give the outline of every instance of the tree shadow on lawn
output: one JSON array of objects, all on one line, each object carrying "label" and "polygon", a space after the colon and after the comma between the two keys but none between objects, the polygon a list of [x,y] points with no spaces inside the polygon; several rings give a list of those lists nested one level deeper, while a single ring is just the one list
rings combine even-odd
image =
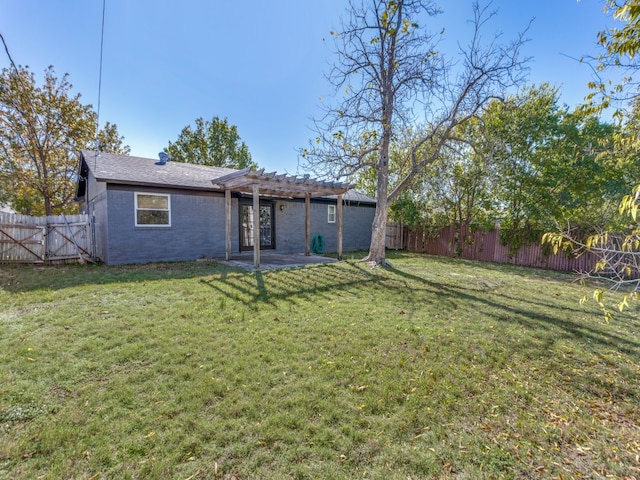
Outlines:
[{"label": "tree shadow on lawn", "polygon": [[[362,288],[366,285],[377,282],[384,281],[384,277],[368,271],[362,266],[358,266],[351,262],[344,262],[340,264],[321,264],[310,266],[277,270],[248,272],[244,271],[237,275],[223,275],[221,279],[202,279],[201,283],[207,285],[219,294],[228,296],[233,300],[249,304],[267,304],[273,306],[282,301],[295,305],[302,301],[317,300],[331,300],[335,295],[336,291],[342,291],[354,288]],[[247,283],[247,277],[255,277],[255,284]],[[347,265],[349,270],[345,269]]]},{"label": "tree shadow on lawn", "polygon": [[[626,354],[640,357],[640,344],[633,339],[617,334],[612,326],[602,325],[598,328],[587,322],[579,322],[566,319],[567,312],[576,315],[582,313],[596,317],[596,313],[569,306],[561,306],[541,295],[531,295],[521,298],[495,290],[488,291],[437,282],[395,267],[387,267],[380,272],[370,268],[367,264],[349,260],[340,264],[322,265],[284,270],[223,275],[221,283],[218,278],[200,280],[221,295],[226,295],[237,301],[249,304],[264,304],[275,306],[281,301],[295,305],[304,300],[320,302],[334,300],[337,295],[346,292],[358,293],[370,288],[384,289],[394,292],[397,298],[402,297],[402,303],[415,309],[424,308],[424,301],[437,302],[442,312],[455,311],[461,303],[466,303],[474,310],[483,310],[488,317],[500,322],[517,323],[532,331],[547,332],[550,326],[561,329],[566,336],[616,350]],[[624,321],[634,328],[640,327],[640,322],[625,314]],[[416,284],[425,286],[426,295],[411,295]],[[248,275],[254,277],[255,283],[246,282]],[[504,312],[500,316],[495,312]],[[523,276],[527,271],[521,270]]]},{"label": "tree shadow on lawn", "polygon": [[[396,274],[422,284],[429,288],[441,290],[442,294],[448,297],[471,302],[476,305],[483,305],[492,309],[505,312],[501,317],[491,317],[502,322],[516,322],[526,327],[531,331],[543,329],[552,326],[559,327],[571,337],[584,340],[617,350],[626,354],[640,357],[640,343],[631,339],[617,335],[605,324],[599,330],[585,323],[580,323],[563,319],[561,314],[569,309],[576,313],[580,311],[569,307],[559,307],[549,302],[543,302],[538,296],[534,301],[530,298],[517,298],[501,293],[491,292],[491,297],[501,298],[506,301],[502,303],[490,298],[489,294],[479,295],[470,292],[477,291],[461,287],[449,286],[433,282],[417,275],[392,267],[387,267]],[[541,312],[540,307],[557,311],[558,315],[551,315]],[[625,321],[640,326],[639,322],[625,314]],[[517,302],[521,306],[513,306]]]},{"label": "tree shadow on lawn", "polygon": [[[85,266],[18,267],[3,269],[0,273],[0,288],[12,293],[41,289],[57,290],[82,285],[102,285],[112,283],[144,282],[169,279],[176,280],[202,277],[200,281],[220,294],[248,304],[264,303],[273,305],[281,301],[297,304],[300,299],[332,300],[336,294],[353,289],[373,287],[391,289],[404,296],[403,301],[408,304],[425,301],[411,296],[409,282],[423,285],[428,291],[430,298],[442,305],[443,309],[455,309],[462,300],[506,312],[495,320],[510,322],[516,321],[530,328],[553,325],[563,329],[569,335],[639,356],[640,344],[630,339],[614,334],[612,328],[595,329],[585,324],[562,319],[567,310],[578,314],[578,309],[566,306],[561,308],[541,296],[529,296],[525,299],[512,297],[504,293],[480,291],[476,288],[448,284],[430,280],[410,272],[411,268],[386,267],[380,271],[356,260],[334,264],[323,264],[289,269],[248,272],[244,269],[222,265],[216,262],[180,262],[125,266],[121,267]],[[464,262],[472,267],[504,272],[507,267],[475,262]],[[567,275],[541,271],[538,276],[552,280],[566,279]],[[522,276],[531,274],[531,270],[514,267],[506,271]],[[430,256],[429,260],[449,267],[451,260]],[[405,255],[395,251],[391,258],[415,258],[415,255]],[[634,321],[627,315],[624,322],[635,322],[635,328],[640,327],[640,322]],[[540,310],[557,311],[558,315],[545,314]],[[251,277],[256,280],[253,284],[246,280]],[[500,296],[505,302],[496,301]],[[384,273],[393,273],[395,278]],[[421,308],[418,303],[413,308]]]},{"label": "tree shadow on lawn", "polygon": [[[622,401],[636,406],[640,405],[640,391],[637,387],[639,379],[637,360],[640,356],[640,343],[615,331],[613,324],[595,323],[596,313],[593,320],[573,321],[562,318],[566,308],[547,302],[518,298],[502,293],[493,292],[489,295],[466,290],[462,287],[442,285],[396,268],[389,268],[396,274],[431,288],[439,289],[441,294],[467,303],[477,312],[487,314],[494,313],[488,318],[511,325],[515,323],[524,327],[525,333],[518,342],[510,345],[504,338],[499,341],[510,351],[514,359],[531,358],[541,360],[557,382],[573,391],[576,399],[598,398],[605,405]],[[637,332],[638,320],[629,314],[616,321],[624,321],[630,332]],[[638,410],[634,408],[635,413],[616,413],[634,424],[638,421]],[[561,345],[565,338],[570,340],[569,346]],[[495,315],[496,310],[504,313],[500,315]],[[560,336],[558,329],[565,334]],[[574,345],[578,351],[573,353]],[[592,405],[588,408],[598,409]],[[619,355],[625,356],[624,361]],[[569,348],[568,352],[562,348]]]}]

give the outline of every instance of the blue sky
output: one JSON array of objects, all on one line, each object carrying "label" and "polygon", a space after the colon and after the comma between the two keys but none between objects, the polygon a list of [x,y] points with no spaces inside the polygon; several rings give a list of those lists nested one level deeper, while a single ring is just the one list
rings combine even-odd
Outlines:
[{"label": "blue sky", "polygon": [[[133,155],[153,158],[197,118],[226,117],[247,144],[255,162],[270,171],[296,173],[298,169],[297,148],[304,147],[313,135],[310,118],[319,114],[319,97],[327,98],[331,91],[324,77],[334,57],[329,32],[337,29],[348,0],[106,0],[100,120],[116,123]],[[53,65],[59,77],[68,72],[75,93],[82,93],[82,101],[97,108],[98,96],[102,0],[0,0],[0,29],[16,64],[27,65],[41,83],[45,67]],[[486,33],[502,32],[506,40],[512,38],[534,18],[523,54],[532,57],[529,79],[532,83],[550,82],[561,87],[561,101],[573,107],[588,93],[587,84],[592,75],[589,67],[576,61],[582,54],[597,53],[596,34],[612,22],[603,13],[603,0],[494,0],[491,7],[499,11]],[[444,14],[434,19],[433,31],[445,30],[446,39],[452,45],[470,33],[471,0],[440,1]],[[0,68],[10,66],[6,54],[0,51]]]}]

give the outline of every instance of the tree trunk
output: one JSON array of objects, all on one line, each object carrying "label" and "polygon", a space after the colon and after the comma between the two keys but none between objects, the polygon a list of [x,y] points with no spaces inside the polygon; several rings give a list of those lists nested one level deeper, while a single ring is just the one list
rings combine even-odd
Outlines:
[{"label": "tree trunk", "polygon": [[372,227],[372,233],[369,254],[363,261],[373,262],[378,265],[385,264],[386,262],[386,253],[385,249],[386,245],[386,230],[388,210],[388,205],[386,201],[386,197],[384,197],[384,201],[378,200]]},{"label": "tree trunk", "polygon": [[48,216],[52,216],[53,214],[53,207],[51,202],[51,198],[47,195],[45,195],[44,198],[45,215]]},{"label": "tree trunk", "polygon": [[[381,158],[378,167],[376,208],[372,228],[372,233],[369,254],[363,261],[373,262],[377,265],[386,264],[386,229],[388,213],[388,178],[389,172],[388,163],[388,143],[383,141],[383,147],[381,154]],[[387,144],[387,150],[383,149]]]}]

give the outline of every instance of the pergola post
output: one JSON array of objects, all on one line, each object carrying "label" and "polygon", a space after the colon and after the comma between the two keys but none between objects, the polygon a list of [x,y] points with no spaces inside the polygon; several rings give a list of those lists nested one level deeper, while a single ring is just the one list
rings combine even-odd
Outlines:
[{"label": "pergola post", "polygon": [[254,183],[252,188],[253,198],[253,229],[254,263],[254,267],[257,268],[260,266],[260,215],[259,192],[259,185]]},{"label": "pergola post", "polygon": [[225,189],[225,232],[226,238],[225,245],[226,249],[225,258],[227,261],[231,260],[231,192],[229,189]]},{"label": "pergola post", "polygon": [[305,256],[310,256],[310,196],[309,192],[305,196]]},{"label": "pergola post", "polygon": [[337,197],[337,256],[338,260],[342,260],[342,253],[343,227],[343,197],[340,193]]},{"label": "pergola post", "polygon": [[343,237],[343,195],[355,186],[348,183],[324,181],[312,179],[307,175],[303,177],[290,176],[285,174],[279,175],[275,172],[267,173],[263,169],[253,172],[249,167],[212,180],[215,189],[225,189],[226,229],[226,255],[229,260],[231,256],[231,191],[241,193],[253,194],[253,229],[254,265],[258,268],[260,264],[260,208],[259,197],[260,193],[277,198],[305,198],[305,256],[311,256],[311,198],[337,196],[338,240],[338,258],[342,259]]}]

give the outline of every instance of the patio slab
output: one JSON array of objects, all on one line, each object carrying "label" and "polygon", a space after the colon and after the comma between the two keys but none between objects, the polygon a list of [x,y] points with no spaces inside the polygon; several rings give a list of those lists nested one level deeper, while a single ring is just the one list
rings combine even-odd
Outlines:
[{"label": "patio slab", "polygon": [[325,256],[311,255],[307,256],[303,254],[282,254],[261,252],[260,257],[260,267],[256,269],[253,264],[253,252],[245,253],[233,255],[231,260],[220,260],[218,262],[226,265],[244,268],[249,271],[301,267],[317,264],[325,264],[338,262],[337,258],[323,257]]}]

